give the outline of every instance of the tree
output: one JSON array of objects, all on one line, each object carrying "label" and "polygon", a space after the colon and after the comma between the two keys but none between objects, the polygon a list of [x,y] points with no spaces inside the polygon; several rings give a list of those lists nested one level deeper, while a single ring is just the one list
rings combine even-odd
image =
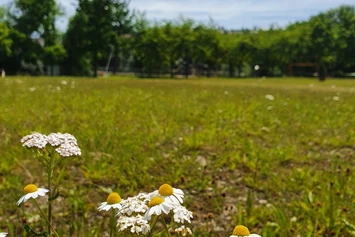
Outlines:
[{"label": "tree", "polygon": [[330,66],[336,59],[335,44],[337,37],[335,30],[335,26],[332,24],[332,20],[326,14],[322,13],[310,19],[310,23],[312,28],[310,38],[311,36],[312,47],[314,51],[316,57],[316,61],[318,69],[318,77],[320,81],[324,81],[326,77],[327,70]]},{"label": "tree", "polygon": [[198,66],[200,70],[206,69],[208,78],[211,74],[211,70],[217,70],[219,65],[222,60],[222,50],[220,42],[219,32],[212,26],[207,27],[203,25],[199,25],[193,30],[194,36],[192,44],[193,45],[192,50],[192,57],[195,64],[195,67]]},{"label": "tree", "polygon": [[[114,53],[114,71],[117,71],[120,63],[119,54],[121,50],[126,43],[125,40],[127,35],[131,32],[132,26],[131,22],[133,17],[128,8],[128,2],[115,0],[79,0],[79,3],[76,14],[71,21],[66,34],[65,43],[65,47],[69,50],[68,57],[69,61],[73,60],[77,60],[80,62],[77,66],[82,68],[77,72],[87,72],[87,70],[82,70],[86,64],[88,55],[84,52],[90,52],[89,61],[90,61],[94,77],[97,77],[97,73],[100,60],[111,53]],[[79,52],[75,52],[75,48],[69,44],[75,39],[80,42]]]},{"label": "tree", "polygon": [[114,33],[112,41],[113,49],[113,73],[116,73],[120,67],[121,63],[121,57],[128,58],[130,51],[128,47],[129,45],[129,40],[133,31],[133,26],[135,14],[135,11],[130,11],[128,7],[129,2],[125,0],[123,1],[115,0],[112,4],[112,25]]},{"label": "tree", "polygon": [[63,41],[63,45],[67,53],[67,56],[63,62],[63,66],[65,70],[65,74],[79,76],[87,76],[91,74],[91,57],[90,53],[88,49],[90,42],[87,36],[88,15],[81,9],[77,9],[76,14],[70,19],[67,31],[64,35]]},{"label": "tree", "polygon": [[45,47],[44,58],[46,62],[48,65],[52,65],[51,68],[51,75],[53,75],[53,65],[58,64],[58,65],[62,63],[66,56],[66,51],[64,47],[60,44],[57,44],[53,45]]},{"label": "tree", "polygon": [[179,58],[179,54],[177,50],[177,42],[178,30],[176,26],[171,22],[167,22],[162,26],[163,36],[163,48],[167,56],[167,57],[169,64],[170,78],[174,78],[176,64]]},{"label": "tree", "polygon": [[176,41],[174,42],[175,52],[177,52],[177,57],[182,60],[181,61],[185,77],[186,78],[188,78],[190,67],[190,65],[192,61],[192,55],[194,36],[192,29],[194,25],[195,24],[193,20],[189,19],[180,18],[176,23],[177,29]]},{"label": "tree", "polygon": [[[45,56],[46,48],[56,45],[57,35],[57,31],[55,27],[55,20],[61,13],[59,8],[54,0],[39,1],[35,0],[15,0],[15,8],[9,11],[9,17],[8,24],[15,30],[19,32],[17,33],[11,34],[16,37],[22,34],[27,38],[25,40],[17,41],[15,45],[17,56],[21,56],[21,60],[17,69],[16,72],[21,70],[26,73],[36,74],[43,73],[43,69],[46,55]],[[13,56],[13,60],[17,60]]]},{"label": "tree", "polygon": [[59,7],[57,5],[55,0],[38,1],[36,0],[16,0],[15,4],[17,8],[16,10],[20,13],[11,15],[15,22],[15,28],[26,35],[30,39],[35,32],[40,37],[44,39],[44,44],[50,46],[55,44],[56,37],[57,31],[55,27],[55,21],[57,17],[61,14]]},{"label": "tree", "polygon": [[[254,65],[260,65],[259,76],[272,76],[274,73],[274,69],[277,64],[277,51],[275,46],[276,44],[276,40],[279,36],[279,30],[272,27],[268,30],[263,30],[259,29],[255,35],[254,33],[251,37],[253,48],[251,64],[251,68],[254,68]],[[280,53],[285,53],[281,51]]]},{"label": "tree", "polygon": [[11,53],[11,47],[13,42],[12,41],[9,37],[10,30],[9,29],[5,23],[1,23],[0,21],[0,54],[4,56],[9,56]]},{"label": "tree", "polygon": [[335,69],[341,76],[345,72],[353,72],[355,69],[355,57],[354,59],[355,51],[355,6],[347,6],[345,5],[338,8],[331,10],[326,13],[327,17],[332,20],[332,26],[337,36],[335,43],[336,61],[335,65]]},{"label": "tree", "polygon": [[161,73],[163,68],[167,66],[167,59],[166,55],[162,49],[163,45],[163,33],[159,26],[155,25],[154,27],[147,29],[144,33],[140,35],[140,40],[136,43],[134,53],[136,60],[140,63],[141,67],[141,76],[146,74],[150,77]]}]

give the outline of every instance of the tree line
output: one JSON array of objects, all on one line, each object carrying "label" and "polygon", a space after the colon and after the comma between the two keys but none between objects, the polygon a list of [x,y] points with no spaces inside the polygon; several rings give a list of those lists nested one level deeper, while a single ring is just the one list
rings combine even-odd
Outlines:
[{"label": "tree line", "polygon": [[323,81],[327,75],[343,77],[355,72],[355,6],[346,5],[312,16],[309,20],[290,24],[283,28],[273,25],[266,29],[258,29],[226,30],[218,26],[212,21],[206,25],[181,17],[175,20],[151,23],[147,20],[144,14],[129,8],[129,2],[120,0],[79,0],[75,14],[70,20],[66,32],[58,32],[55,22],[63,13],[61,7],[53,0],[40,1],[36,0],[15,0],[12,5],[0,8],[0,68],[4,68],[8,74],[26,74],[31,75],[54,74],[55,66],[60,69],[60,74],[67,75],[97,77],[100,72],[108,70],[114,73],[132,71],[143,77],[169,76],[173,78],[182,75],[186,77],[192,74],[199,76],[226,76],[231,77],[254,76],[280,76],[284,75],[317,76]]}]

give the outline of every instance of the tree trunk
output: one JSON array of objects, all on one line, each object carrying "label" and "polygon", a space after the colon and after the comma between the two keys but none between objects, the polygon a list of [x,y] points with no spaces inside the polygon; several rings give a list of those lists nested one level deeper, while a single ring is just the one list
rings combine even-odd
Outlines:
[{"label": "tree trunk", "polygon": [[242,67],[242,65],[240,64],[237,66],[238,70],[238,77],[241,77]]},{"label": "tree trunk", "polygon": [[113,74],[116,74],[116,71],[117,73],[120,66],[119,50],[118,46],[115,50],[114,55],[114,61],[113,70]]},{"label": "tree trunk", "polygon": [[318,77],[319,81],[325,81],[326,77],[326,69],[324,65],[319,65],[318,70]]},{"label": "tree trunk", "polygon": [[98,61],[98,57],[97,52],[98,51],[94,50],[93,61],[93,72],[94,70],[93,75],[94,76],[92,77],[97,78]]},{"label": "tree trunk", "polygon": [[174,78],[174,63],[172,59],[170,59],[170,78]]},{"label": "tree trunk", "polygon": [[189,62],[188,64],[187,59],[184,63],[184,70],[185,78],[187,79],[188,78],[189,70]]},{"label": "tree trunk", "polygon": [[232,60],[229,60],[228,63],[228,70],[229,76],[231,79],[234,75],[234,69],[233,65]]}]

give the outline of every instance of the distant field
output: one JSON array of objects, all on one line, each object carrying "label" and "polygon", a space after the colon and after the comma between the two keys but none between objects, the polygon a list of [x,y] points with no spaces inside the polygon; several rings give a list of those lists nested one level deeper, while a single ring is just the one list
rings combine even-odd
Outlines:
[{"label": "distant field", "polygon": [[31,208],[18,208],[15,203],[22,195],[23,186],[30,183],[46,184],[44,173],[37,162],[33,160],[33,153],[21,146],[20,139],[34,130],[46,134],[53,132],[71,133],[76,137],[82,150],[82,156],[73,160],[66,173],[61,197],[56,202],[54,217],[56,226],[61,236],[107,236],[108,219],[96,209],[107,197],[105,190],[110,189],[118,192],[123,198],[134,195],[140,191],[151,192],[166,182],[185,191],[187,208],[194,212],[194,221],[191,226],[196,236],[230,236],[236,224],[243,224],[264,237],[309,236],[354,236],[355,230],[355,169],[355,80],[328,80],[320,83],[315,79],[200,79],[178,80],[163,79],[77,78],[40,78],[8,77],[0,80],[0,230],[7,229],[15,236],[22,236],[22,214],[27,215],[27,220],[34,222],[33,226],[44,226],[43,220],[37,220]]}]

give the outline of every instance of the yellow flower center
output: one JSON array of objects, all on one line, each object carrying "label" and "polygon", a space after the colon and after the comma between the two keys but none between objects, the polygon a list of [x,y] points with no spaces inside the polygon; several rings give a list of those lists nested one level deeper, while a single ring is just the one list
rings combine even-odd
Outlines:
[{"label": "yellow flower center", "polygon": [[111,204],[110,205],[119,203],[121,202],[121,198],[118,193],[114,192],[110,194],[107,199],[107,204]]},{"label": "yellow flower center", "polygon": [[238,236],[250,236],[250,232],[249,232],[248,228],[242,225],[238,225],[234,228],[233,235]]},{"label": "yellow flower center", "polygon": [[164,199],[160,197],[156,196],[155,196],[149,201],[148,206],[151,207],[156,206],[164,202]]},{"label": "yellow flower center", "polygon": [[169,196],[173,194],[173,188],[168,184],[164,184],[160,186],[159,190],[159,194],[163,196]]},{"label": "yellow flower center", "polygon": [[24,194],[32,193],[37,191],[38,189],[36,185],[34,184],[29,184],[25,186],[24,189]]}]

